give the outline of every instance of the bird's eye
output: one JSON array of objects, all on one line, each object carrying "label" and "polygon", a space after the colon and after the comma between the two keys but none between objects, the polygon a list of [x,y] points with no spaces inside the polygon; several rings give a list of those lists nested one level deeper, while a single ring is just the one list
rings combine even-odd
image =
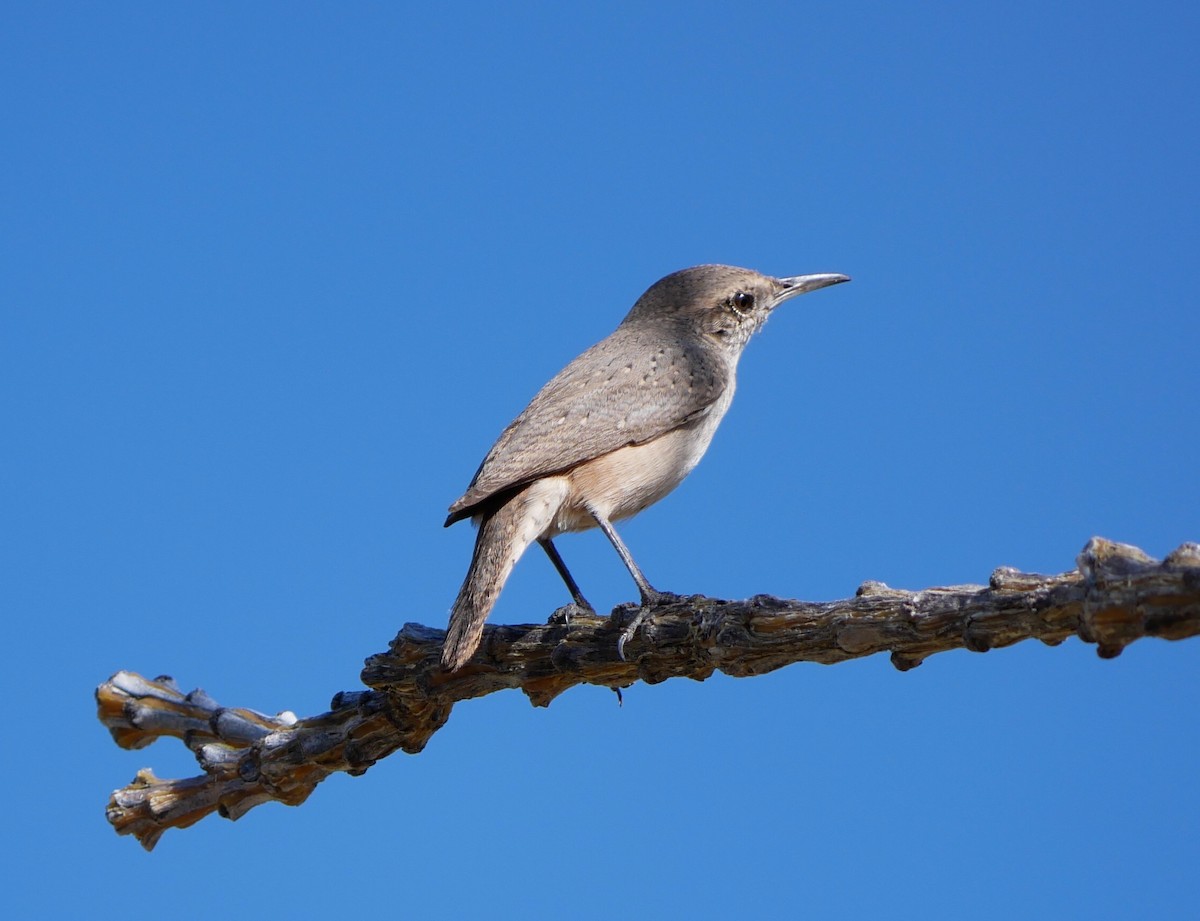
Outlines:
[{"label": "bird's eye", "polygon": [[732,296],[730,303],[732,307],[739,312],[747,312],[753,309],[754,305],[754,295],[744,291],[740,291]]}]

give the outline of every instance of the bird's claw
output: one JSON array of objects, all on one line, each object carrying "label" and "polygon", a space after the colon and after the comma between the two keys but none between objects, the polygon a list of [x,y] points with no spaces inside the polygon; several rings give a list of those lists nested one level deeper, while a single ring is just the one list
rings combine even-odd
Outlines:
[{"label": "bird's claw", "polygon": [[547,624],[569,626],[573,615],[590,615],[595,616],[595,610],[588,603],[581,604],[574,601],[555,610],[549,617]]},{"label": "bird's claw", "polygon": [[624,650],[626,643],[633,638],[638,628],[644,621],[647,615],[646,609],[642,608],[634,618],[624,629],[618,638],[617,645],[618,656],[622,661],[626,661]]},{"label": "bird's claw", "polygon": [[634,637],[639,627],[644,623],[648,616],[650,608],[661,605],[673,603],[681,600],[684,596],[674,593],[652,589],[648,591],[643,591],[641,602],[638,612],[630,623],[625,626],[618,638],[617,645],[618,657],[625,662],[624,646]]}]

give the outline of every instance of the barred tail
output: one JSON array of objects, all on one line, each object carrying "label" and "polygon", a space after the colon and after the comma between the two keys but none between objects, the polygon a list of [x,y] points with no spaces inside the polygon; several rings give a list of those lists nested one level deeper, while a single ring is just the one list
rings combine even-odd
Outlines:
[{"label": "barred tail", "polygon": [[533,483],[480,521],[470,568],[451,610],[446,638],[442,650],[441,661],[446,670],[455,671],[469,660],[480,645],[484,625],[513,567],[527,547],[547,530],[566,495],[566,482],[557,478],[548,478]]}]

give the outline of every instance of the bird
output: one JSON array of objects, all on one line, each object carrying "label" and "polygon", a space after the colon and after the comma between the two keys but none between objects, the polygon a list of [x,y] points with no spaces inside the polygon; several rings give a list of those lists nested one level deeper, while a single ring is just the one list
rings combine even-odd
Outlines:
[{"label": "bird", "polygon": [[[455,672],[471,659],[480,644],[484,623],[519,557],[535,541],[544,549],[579,609],[593,611],[552,541],[561,534],[599,527],[616,550],[639,590],[642,609],[677,596],[652,587],[612,524],[636,514],[670,493],[700,461],[734,396],[737,364],[747,343],[780,304],[796,296],[851,280],[846,275],[830,273],[775,277],[735,266],[708,264],[675,271],[650,286],[612,333],[579,355],[548,382],[500,435],[461,496],[449,508],[445,526],[470,517],[478,528],[469,569],[451,609],[440,661],[445,670]],[[624,659],[624,645],[644,613],[622,635],[616,651]]]}]

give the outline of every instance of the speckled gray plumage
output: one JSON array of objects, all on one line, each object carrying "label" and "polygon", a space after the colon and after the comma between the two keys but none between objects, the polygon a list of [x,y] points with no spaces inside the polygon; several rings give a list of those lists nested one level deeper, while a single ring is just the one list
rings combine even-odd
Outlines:
[{"label": "speckled gray plumage", "polygon": [[[811,275],[779,279],[737,267],[706,264],[671,274],[649,287],[613,333],[577,357],[540,390],[523,412],[504,430],[484,460],[466,492],[450,507],[446,525],[470,516],[480,525],[472,561],[452,609],[441,661],[451,671],[465,665],[479,645],[485,621],[515,563],[533,541],[543,544],[579,607],[589,607],[551,542],[558,534],[600,526],[614,546],[638,586],[644,605],[666,596],[649,584],[611,523],[636,514],[673,490],[702,457],[734,394],[736,366],[743,349],[777,304],[797,294],[847,280],[841,275]],[[616,647],[620,654],[629,629]]]},{"label": "speckled gray plumage", "polygon": [[539,391],[524,411],[504,430],[478,470],[466,493],[451,506],[447,524],[473,514],[473,509],[491,497],[541,477],[565,470],[626,445],[646,443],[704,412],[723,392],[732,374],[727,357],[714,347],[688,340],[686,326],[665,335],[661,324],[634,323],[624,325],[577,357]]}]

